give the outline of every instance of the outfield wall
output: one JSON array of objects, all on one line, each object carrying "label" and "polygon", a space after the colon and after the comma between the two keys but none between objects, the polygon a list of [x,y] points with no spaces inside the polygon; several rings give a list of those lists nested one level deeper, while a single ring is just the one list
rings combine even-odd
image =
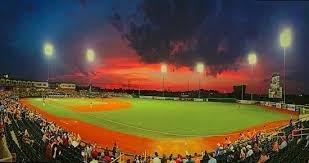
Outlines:
[{"label": "outfield wall", "polygon": [[186,98],[178,97],[170,97],[154,96],[140,96],[138,97],[142,99],[146,99],[163,100],[169,100],[180,101],[178,100],[183,101],[189,101],[202,102],[206,102],[210,101],[215,102],[237,102],[237,99],[233,98],[190,98],[184,97]]},{"label": "outfield wall", "polygon": [[153,96],[139,96],[139,98],[144,99],[164,100],[169,100],[180,101],[178,100],[185,101],[206,102],[208,101],[215,102],[235,102],[243,104],[259,105],[272,107],[275,108],[287,110],[295,112],[300,112],[302,109],[307,108],[309,111],[309,106],[299,105],[289,104],[285,104],[273,102],[265,101],[260,101],[242,100],[238,100],[234,98],[187,98],[171,97]]},{"label": "outfield wall", "polygon": [[[259,105],[271,107],[281,109],[287,110],[295,112],[299,112],[301,115],[301,110],[309,110],[309,106],[302,105],[288,104],[279,103],[266,101],[257,101],[243,100],[239,100],[236,102],[243,104],[259,104]],[[309,114],[309,111],[303,111],[303,114]]]}]

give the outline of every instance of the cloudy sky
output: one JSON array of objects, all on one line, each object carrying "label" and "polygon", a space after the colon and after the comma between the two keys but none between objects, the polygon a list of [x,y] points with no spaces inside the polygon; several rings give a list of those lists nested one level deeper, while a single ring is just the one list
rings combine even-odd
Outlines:
[{"label": "cloudy sky", "polygon": [[[283,51],[279,43],[279,32],[286,27],[292,28],[293,34],[293,44],[286,50],[287,78],[288,93],[309,93],[309,77],[307,60],[309,59],[309,2],[279,2],[275,1],[227,0],[158,0],[154,1],[148,0],[26,0],[0,0],[0,47],[1,51],[0,64],[0,74],[8,73],[14,78],[23,79],[46,80],[49,66],[51,80],[76,82],[80,84],[86,85],[91,77],[95,86],[111,88],[128,87],[146,89],[160,89],[162,81],[160,70],[161,63],[168,63],[168,71],[166,75],[166,87],[171,90],[197,89],[200,77],[203,89],[214,89],[224,92],[231,92],[232,86],[244,83],[249,85],[249,90],[253,90],[257,93],[266,93],[272,73],[276,72],[283,73]],[[45,42],[53,43],[55,50],[54,56],[48,60],[43,54],[42,48]],[[256,51],[258,62],[254,69],[254,73],[247,62],[247,54],[251,51]],[[85,57],[86,48],[92,48],[96,54],[96,62],[92,64],[87,63]],[[205,63],[206,69],[205,74],[198,74],[194,68],[197,62]],[[254,88],[251,82],[254,78]]]}]

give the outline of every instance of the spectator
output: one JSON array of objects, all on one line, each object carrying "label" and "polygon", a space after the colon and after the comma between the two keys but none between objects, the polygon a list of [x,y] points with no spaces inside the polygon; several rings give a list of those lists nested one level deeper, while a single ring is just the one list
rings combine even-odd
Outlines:
[{"label": "spectator", "polygon": [[106,162],[110,162],[111,160],[110,155],[109,157],[109,153],[110,152],[106,151],[104,153],[104,159]]},{"label": "spectator", "polygon": [[279,147],[280,150],[284,149],[287,145],[287,143],[285,137],[286,136],[282,136],[281,138],[282,142]]},{"label": "spectator", "polygon": [[97,159],[93,158],[92,159],[90,162],[91,163],[99,163]]},{"label": "spectator", "polygon": [[51,161],[52,155],[52,147],[50,143],[48,143],[47,147],[46,145],[45,156],[48,161]]},{"label": "spectator", "polygon": [[187,160],[186,163],[193,163],[195,162],[191,159],[191,155],[189,155]]},{"label": "spectator", "polygon": [[162,155],[161,163],[167,163],[167,159],[165,154]]},{"label": "spectator", "polygon": [[275,152],[279,152],[279,145],[277,141],[273,143],[273,149],[271,149]]},{"label": "spectator", "polygon": [[95,148],[92,150],[91,157],[97,159],[98,155],[98,153],[96,149]]},{"label": "spectator", "polygon": [[168,163],[176,163],[173,157],[173,154],[170,154],[169,159],[170,162]]},{"label": "spectator", "polygon": [[218,142],[215,154],[215,156],[218,156],[220,153],[221,148],[219,143]]},{"label": "spectator", "polygon": [[199,162],[198,159],[199,161],[198,155],[195,151],[193,158],[192,157],[193,162],[198,163]]},{"label": "spectator", "polygon": [[92,151],[92,149],[88,144],[86,148],[87,157],[90,158]]},{"label": "spectator", "polygon": [[246,149],[247,148],[246,158],[250,157],[251,155],[252,157],[253,151],[251,145],[247,145]]},{"label": "spectator", "polygon": [[210,159],[209,159],[208,163],[217,163],[217,160],[215,158],[215,154],[214,153],[210,153],[209,156]]},{"label": "spectator", "polygon": [[294,136],[298,134],[298,129],[297,131],[296,126],[292,131],[292,136]]},{"label": "spectator", "polygon": [[84,148],[81,153],[81,154],[83,158],[84,163],[87,163],[87,154]]},{"label": "spectator", "polygon": [[138,156],[139,155],[135,155],[134,158],[133,163],[139,163]]},{"label": "spectator", "polygon": [[161,161],[159,157],[158,158],[158,154],[159,153],[155,152],[155,157],[153,159],[153,163],[161,163]]},{"label": "spectator", "polygon": [[176,160],[176,163],[183,163],[183,160],[181,155],[179,153]]},{"label": "spectator", "polygon": [[243,147],[240,152],[240,160],[244,160],[246,157],[246,149],[247,148]]},{"label": "spectator", "polygon": [[268,156],[266,151],[264,150],[262,150],[260,158],[259,157],[258,163],[265,163],[268,159],[269,161],[269,156]]},{"label": "spectator", "polygon": [[207,163],[209,160],[210,159],[207,151],[205,150],[203,154],[202,153],[202,158],[201,163]]},{"label": "spectator", "polygon": [[117,146],[115,142],[112,149],[112,155],[115,159],[116,157],[116,151],[117,153],[116,149],[117,151]]}]

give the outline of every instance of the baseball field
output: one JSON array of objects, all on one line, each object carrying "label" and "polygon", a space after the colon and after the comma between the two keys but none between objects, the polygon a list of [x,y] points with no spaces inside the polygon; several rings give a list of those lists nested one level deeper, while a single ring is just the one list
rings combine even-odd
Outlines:
[{"label": "baseball field", "polygon": [[252,105],[243,105],[231,103],[209,102],[167,101],[147,99],[119,98],[98,99],[78,98],[56,98],[46,99],[44,104],[42,98],[29,98],[21,100],[24,104],[39,112],[45,117],[63,127],[67,130],[72,131],[81,135],[82,139],[92,143],[96,142],[98,145],[110,147],[115,142],[120,145],[120,148],[127,152],[141,153],[145,151],[152,152],[157,151],[167,153],[194,152],[200,152],[206,149],[212,150],[219,141],[223,142],[224,137],[229,137],[234,140],[240,132],[246,130],[261,129],[265,124],[269,129],[280,125],[287,124],[289,119],[294,115],[290,112]]}]

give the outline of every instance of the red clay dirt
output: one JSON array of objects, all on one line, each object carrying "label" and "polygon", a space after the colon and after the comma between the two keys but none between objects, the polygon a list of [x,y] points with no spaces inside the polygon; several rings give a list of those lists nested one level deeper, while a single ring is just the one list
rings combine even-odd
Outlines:
[{"label": "red clay dirt", "polygon": [[[120,149],[125,152],[135,154],[144,154],[145,151],[148,154],[152,154],[155,152],[164,153],[169,155],[170,153],[177,154],[184,154],[188,153],[192,154],[196,152],[200,153],[205,150],[210,151],[215,150],[217,143],[222,143],[226,137],[229,137],[231,141],[237,140],[240,132],[246,131],[248,130],[252,131],[254,130],[258,131],[264,129],[264,125],[267,129],[271,129],[288,124],[289,120],[285,120],[274,122],[267,123],[238,131],[226,135],[218,136],[213,136],[202,138],[175,139],[171,140],[167,140],[165,139],[161,140],[142,137],[123,133],[105,128],[99,127],[76,119],[66,118],[57,117],[46,112],[32,105],[25,99],[21,99],[20,101],[31,109],[37,111],[45,118],[56,123],[57,125],[62,126],[65,130],[80,134],[81,138],[85,141],[91,143],[95,142],[102,147],[106,147],[111,148],[115,142],[119,145]],[[91,112],[95,111],[102,111],[112,109],[120,109],[120,107],[105,106],[100,105],[92,108]],[[87,110],[86,108],[80,109],[75,110],[76,107],[72,108],[72,107],[67,109],[73,109],[76,111],[83,111]],[[262,108],[278,111],[282,111],[278,109],[267,107]],[[284,113],[296,115],[292,112],[285,112]],[[111,104],[114,100],[108,99]],[[104,102],[108,101],[105,98]],[[87,105],[88,109],[91,108]],[[98,107],[102,106],[102,108]]]}]

